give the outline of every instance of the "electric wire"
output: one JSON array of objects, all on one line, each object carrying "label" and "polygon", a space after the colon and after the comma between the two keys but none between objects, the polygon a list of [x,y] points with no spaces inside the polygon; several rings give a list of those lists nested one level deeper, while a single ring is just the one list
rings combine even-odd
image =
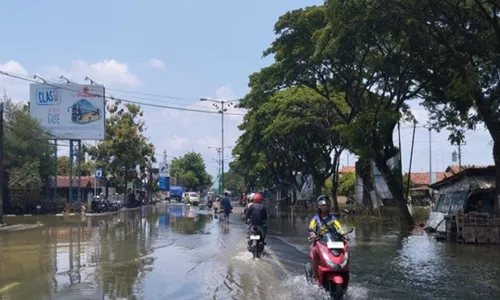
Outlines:
[{"label": "electric wire", "polygon": [[[221,114],[217,111],[213,111],[191,108],[186,108],[167,105],[150,103],[128,99],[123,97],[108,96],[96,95],[102,98],[109,100],[136,104],[149,107],[163,108],[166,109],[182,111],[202,113],[209,114]],[[59,83],[52,83],[48,81],[41,83],[36,80],[21,75],[17,75],[0,70],[0,74],[8,77],[32,83],[41,84],[49,86],[56,88],[68,90],[74,92],[79,92],[79,90],[70,88],[71,84],[66,85],[68,86],[61,87]],[[243,116],[246,114],[240,113],[224,112],[224,115],[236,115]],[[175,98],[170,96],[161,96],[164,98]],[[137,92],[129,92],[132,93],[139,93]],[[151,98],[146,100],[151,101]],[[156,95],[154,94],[148,94],[151,95]]]}]

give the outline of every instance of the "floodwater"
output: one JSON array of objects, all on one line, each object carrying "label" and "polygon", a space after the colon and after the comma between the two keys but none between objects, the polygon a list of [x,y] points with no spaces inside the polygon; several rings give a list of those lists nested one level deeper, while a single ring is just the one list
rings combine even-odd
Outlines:
[{"label": "floodwater", "polygon": [[[22,232],[0,233],[0,300],[60,299],[177,299],[323,299],[327,296],[320,289],[305,283],[304,265],[307,261],[306,216],[291,215],[270,221],[268,245],[264,257],[254,261],[245,246],[245,227],[237,214],[231,215],[231,223],[226,226],[205,209],[175,205],[161,204],[105,217],[41,217],[7,218],[7,222],[33,223],[39,221],[46,227]],[[360,221],[355,223],[343,220],[343,226],[356,228],[351,235],[351,284],[346,299],[500,299],[500,248],[481,246],[448,244],[436,241],[417,228],[412,234],[401,235],[392,223]]]}]

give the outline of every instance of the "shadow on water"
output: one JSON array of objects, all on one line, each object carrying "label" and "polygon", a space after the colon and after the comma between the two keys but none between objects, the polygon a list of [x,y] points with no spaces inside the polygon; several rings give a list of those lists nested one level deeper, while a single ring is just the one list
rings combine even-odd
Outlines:
[{"label": "shadow on water", "polygon": [[[246,227],[237,214],[231,215],[228,226],[205,208],[163,204],[156,206],[104,217],[69,217],[65,218],[39,217],[9,219],[9,223],[28,223],[41,222],[47,226],[29,231],[0,234],[0,300],[57,299],[304,299],[324,299],[325,293],[305,282],[304,266],[308,259],[307,224],[310,217],[297,214],[282,214],[281,219],[270,219],[268,245],[262,259],[254,260],[245,245]],[[354,227],[355,231],[351,234],[351,258],[352,284],[346,299],[500,299],[500,289],[496,279],[500,276],[500,252],[498,248],[440,243],[417,227],[412,232],[401,234],[394,222],[380,222],[365,220],[340,220],[345,227]]]}]

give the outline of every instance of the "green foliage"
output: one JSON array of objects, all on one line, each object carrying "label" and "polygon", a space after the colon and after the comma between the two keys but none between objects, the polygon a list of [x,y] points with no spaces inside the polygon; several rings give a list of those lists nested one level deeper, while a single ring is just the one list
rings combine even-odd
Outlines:
[{"label": "green foliage", "polygon": [[208,188],[213,184],[212,180],[212,176],[206,172],[206,166],[204,161],[200,153],[190,152],[181,157],[177,157],[172,160],[171,167],[171,174],[178,177],[180,184],[184,187],[189,190],[195,191],[199,191],[203,189]]},{"label": "green foliage", "polygon": [[421,32],[427,37],[426,46],[411,52],[410,56],[417,52],[424,53],[426,68],[422,69],[417,79],[423,82],[427,83],[423,92],[424,104],[431,114],[432,125],[438,130],[445,128],[452,130],[450,141],[456,143],[464,140],[464,130],[474,129],[478,122],[484,122],[494,139],[499,141],[500,111],[500,88],[498,78],[498,70],[500,66],[500,19],[498,15],[498,2],[493,0],[475,1],[452,0],[448,1],[419,1],[411,0],[399,1],[391,0],[387,2],[400,9],[400,13],[410,20],[414,26],[412,30]]},{"label": "green foliage", "polygon": [[354,197],[355,193],[355,188],[356,174],[354,173],[345,173],[340,176],[339,181],[339,188],[338,193],[345,196],[350,197]]},{"label": "green foliage", "polygon": [[246,191],[245,182],[243,176],[232,169],[230,167],[229,171],[224,174],[224,183],[225,189],[239,193],[247,192]]},{"label": "green foliage", "polygon": [[40,176],[40,161],[36,159],[24,163],[22,166],[11,168],[9,179],[9,188],[11,196],[11,205],[14,207],[25,207],[29,205],[32,205],[37,202],[43,187],[43,182]]},{"label": "green foliage", "polygon": [[31,163],[38,161],[40,167],[32,169],[33,176],[39,176],[44,186],[46,186],[51,183],[50,178],[55,174],[55,164],[53,158],[55,147],[49,142],[51,138],[49,134],[42,130],[37,121],[31,118],[28,108],[25,104],[19,103],[13,103],[7,95],[3,95],[4,109],[4,164],[5,172],[9,173],[16,168],[22,168],[27,163]]},{"label": "green foliage", "polygon": [[[67,156],[58,156],[57,161],[57,171],[59,176],[69,176],[69,157]],[[81,176],[92,176],[94,172],[95,167],[93,162],[82,161],[81,164]],[[78,172],[77,171],[77,167],[76,162],[73,166],[73,176],[76,176]]]},{"label": "green foliage", "polygon": [[95,146],[90,146],[86,150],[95,163],[96,167],[105,167],[107,173],[110,177],[111,183],[117,186],[122,186],[128,182],[134,180],[138,180],[139,170],[144,171],[151,163],[156,161],[154,154],[154,145],[150,143],[143,133],[145,129],[145,121],[142,119],[143,113],[139,105],[131,104],[126,104],[122,106],[119,100],[107,105],[106,133],[105,140],[99,143]]},{"label": "green foliage", "polygon": [[[355,173],[344,173],[346,174],[341,174],[339,177],[338,189],[337,191],[338,195],[343,196],[350,197],[354,197],[355,193]],[[325,181],[325,185],[323,188],[322,193],[326,195],[332,194],[331,193],[333,182],[331,177]]]}]

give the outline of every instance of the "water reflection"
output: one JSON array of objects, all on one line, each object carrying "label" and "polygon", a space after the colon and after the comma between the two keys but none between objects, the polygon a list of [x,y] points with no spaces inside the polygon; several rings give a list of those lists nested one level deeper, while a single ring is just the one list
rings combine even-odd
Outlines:
[{"label": "water reflection", "polygon": [[199,232],[212,216],[199,216],[190,211],[189,207],[169,208],[158,208],[152,207],[136,212],[125,212],[113,216],[97,218],[74,217],[60,218],[40,217],[46,226],[41,228],[24,232],[5,233],[0,235],[0,299],[53,299],[54,295],[66,295],[85,287],[92,290],[88,292],[97,299],[102,299],[103,295],[116,299],[126,299],[138,291],[146,273],[153,270],[155,258],[152,254],[154,250],[154,242],[159,235],[158,227],[164,227],[173,232],[192,234]]},{"label": "water reflection", "polygon": [[[308,259],[307,224],[310,216],[299,214],[282,214],[280,219],[272,219],[269,223],[269,242],[264,259],[254,261],[245,246],[246,225],[234,214],[227,230],[223,223],[215,220],[211,212],[195,207],[175,205],[164,205],[100,218],[71,217],[63,218],[35,217],[31,219],[21,219],[23,223],[40,221],[47,226],[24,232],[0,234],[0,299],[65,299],[193,299],[229,299],[320,299],[320,291],[306,284],[303,277],[304,265]],[[356,228],[351,236],[352,254],[352,286],[348,299],[500,299],[500,290],[496,280],[500,275],[500,253],[497,248],[468,245],[460,245],[437,242],[417,226],[413,232],[401,234],[396,225],[391,221],[351,220],[342,219],[342,225]]]}]

